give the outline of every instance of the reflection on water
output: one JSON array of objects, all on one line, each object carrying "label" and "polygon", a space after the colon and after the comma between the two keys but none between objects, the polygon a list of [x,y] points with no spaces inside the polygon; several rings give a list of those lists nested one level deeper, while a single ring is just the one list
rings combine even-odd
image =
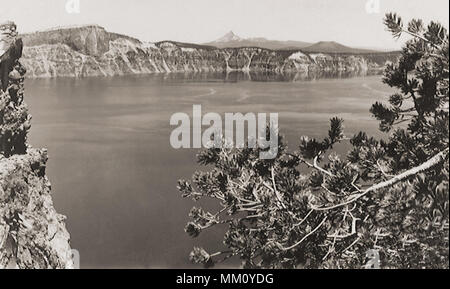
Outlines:
[{"label": "reflection on water", "polygon": [[215,112],[222,115],[226,112],[278,112],[280,117],[279,125],[291,148],[296,148],[300,135],[322,137],[327,133],[329,119],[336,115],[345,119],[346,132],[350,134],[363,130],[376,134],[378,124],[368,113],[371,103],[385,98],[391,91],[382,84],[380,76],[332,79],[319,79],[312,81],[289,81],[270,75],[259,76],[236,73],[229,75],[179,74],[103,78],[26,80],[26,98],[33,116],[33,124],[29,142],[36,147],[47,147],[49,151],[48,176],[52,182],[55,205],[58,211],[66,215],[73,247],[80,251],[82,267],[135,267],[182,268],[189,267],[188,254],[195,244],[213,250],[222,243],[221,231],[212,231],[193,241],[182,231],[193,203],[180,197],[176,189],[177,179],[190,177],[196,169],[196,150],[173,150],[168,142],[173,128],[169,126],[170,116],[177,112],[192,113],[192,104],[201,104],[204,112]]},{"label": "reflection on water", "polygon": [[315,71],[275,73],[269,72],[253,72],[234,71],[230,72],[204,73],[203,72],[197,73],[192,72],[180,73],[154,74],[149,77],[163,80],[206,81],[219,81],[230,82],[247,81],[270,82],[299,82],[326,79],[341,79],[359,77],[380,75],[383,70],[362,70],[360,71]]}]

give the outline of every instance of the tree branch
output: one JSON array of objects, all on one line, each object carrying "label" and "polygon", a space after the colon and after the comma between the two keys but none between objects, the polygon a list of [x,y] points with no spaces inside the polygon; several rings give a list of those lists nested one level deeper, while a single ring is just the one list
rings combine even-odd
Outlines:
[{"label": "tree branch", "polygon": [[413,168],[401,174],[396,176],[389,180],[372,186],[363,192],[358,194],[348,201],[340,204],[328,207],[318,208],[313,206],[313,209],[317,211],[325,211],[330,210],[351,204],[369,193],[377,191],[385,188],[390,187],[402,181],[420,173],[427,171],[431,169],[437,165],[445,161],[448,157],[449,151],[449,147],[426,162],[419,166]]},{"label": "tree branch", "polygon": [[316,232],[325,222],[327,219],[327,217],[325,217],[317,227],[301,239],[300,241],[293,245],[289,247],[285,248],[283,246],[282,250],[284,251],[288,251],[292,249],[293,249],[298,246],[310,236]]}]

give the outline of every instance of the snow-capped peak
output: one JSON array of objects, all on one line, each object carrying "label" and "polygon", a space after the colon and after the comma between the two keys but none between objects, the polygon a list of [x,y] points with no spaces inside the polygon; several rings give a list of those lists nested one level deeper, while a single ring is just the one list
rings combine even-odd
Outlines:
[{"label": "snow-capped peak", "polygon": [[232,31],[230,31],[222,37],[216,40],[215,42],[225,42],[236,41],[240,41],[243,39],[238,36]]}]

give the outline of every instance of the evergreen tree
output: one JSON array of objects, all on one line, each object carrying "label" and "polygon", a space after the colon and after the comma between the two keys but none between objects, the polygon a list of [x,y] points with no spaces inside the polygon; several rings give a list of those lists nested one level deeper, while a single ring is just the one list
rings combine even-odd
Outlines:
[{"label": "evergreen tree", "polygon": [[[433,22],[426,26],[419,20],[413,20],[405,27],[400,17],[395,14],[386,14],[385,24],[395,38],[407,33],[412,37],[405,45],[398,63],[387,65],[383,80],[388,85],[398,89],[398,93],[389,97],[386,103],[375,103],[370,111],[380,122],[380,129],[389,135],[382,141],[361,132],[351,138],[345,138],[342,119],[332,118],[327,138],[320,140],[302,137],[297,151],[290,153],[280,137],[279,154],[275,160],[259,160],[259,149],[209,149],[198,154],[199,163],[212,168],[208,171],[195,173],[192,183],[181,180],[178,187],[183,196],[194,199],[211,198],[218,201],[222,209],[212,213],[200,208],[193,208],[190,214],[191,220],[184,230],[193,237],[213,226],[225,225],[224,250],[216,253],[208,253],[204,248],[195,248],[190,256],[192,261],[208,267],[236,255],[242,260],[244,268],[359,268],[372,266],[368,259],[379,254],[381,268],[449,268],[449,245],[448,237],[449,215],[449,38],[447,30],[440,24]],[[342,157],[333,152],[333,146],[339,142],[349,142],[349,150],[346,156]]]}]

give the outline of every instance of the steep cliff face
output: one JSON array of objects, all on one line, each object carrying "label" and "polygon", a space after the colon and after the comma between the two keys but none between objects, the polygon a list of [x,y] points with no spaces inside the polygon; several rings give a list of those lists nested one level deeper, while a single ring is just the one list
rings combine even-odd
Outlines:
[{"label": "steep cliff face", "polygon": [[46,150],[33,149],[26,142],[28,132],[31,126],[31,117],[28,113],[27,104],[23,101],[24,93],[24,77],[26,70],[19,61],[22,48],[20,39],[17,38],[16,27],[12,22],[0,25],[0,70],[6,73],[7,78],[2,80],[2,87],[0,91],[0,268],[73,268],[72,254],[69,241],[70,237],[65,227],[64,221],[65,217],[57,213],[54,208],[51,196],[51,186],[45,172],[47,157]]},{"label": "steep cliff face", "polygon": [[24,43],[28,47],[38,46],[42,45],[63,44],[68,46],[75,51],[92,56],[101,56],[110,49],[109,42],[119,38],[125,38],[137,44],[141,43],[138,40],[117,34],[107,32],[104,28],[96,25],[89,25],[91,26],[75,27],[60,29],[56,29],[20,35]]},{"label": "steep cliff face", "polygon": [[65,217],[57,213],[53,205],[51,194],[51,185],[45,174],[45,169],[47,158],[47,151],[29,148],[26,154],[0,159],[0,268],[42,269],[53,268],[69,269],[73,267],[72,255],[70,245],[70,236],[65,226]]},{"label": "steep cliff face", "polygon": [[351,54],[309,53],[299,51],[280,51],[248,47],[219,49],[214,47],[188,44],[166,41],[153,44],[143,43],[133,38],[108,32],[97,26],[87,26],[83,27],[62,29],[24,35],[24,52],[23,63],[27,69],[29,77],[60,77],[110,76],[117,75],[180,72],[229,72],[233,71],[275,73],[279,74],[297,72],[305,73],[325,71],[334,72],[357,72],[364,73],[368,71],[381,70],[388,61],[396,61],[398,53]]}]

